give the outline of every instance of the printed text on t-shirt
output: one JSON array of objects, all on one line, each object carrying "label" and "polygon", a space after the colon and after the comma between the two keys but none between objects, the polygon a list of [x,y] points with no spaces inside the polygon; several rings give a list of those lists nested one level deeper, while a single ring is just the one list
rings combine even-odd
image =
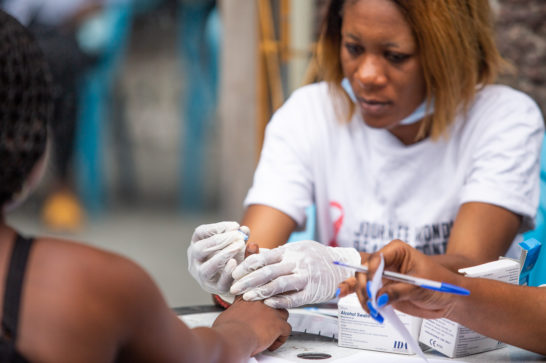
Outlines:
[{"label": "printed text on t-shirt", "polygon": [[357,250],[371,253],[376,251],[389,242],[394,239],[399,239],[408,243],[427,255],[440,254],[445,253],[447,244],[453,224],[453,221],[429,224],[413,227],[403,224],[385,224],[366,221],[362,221],[354,233],[353,245]]}]

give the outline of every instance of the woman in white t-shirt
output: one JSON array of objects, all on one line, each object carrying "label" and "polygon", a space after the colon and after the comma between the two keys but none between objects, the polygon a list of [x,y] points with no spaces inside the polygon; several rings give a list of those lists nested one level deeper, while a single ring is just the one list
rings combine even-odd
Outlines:
[{"label": "woman in white t-shirt", "polygon": [[[247,300],[263,299],[273,307],[289,307],[327,300],[334,295],[338,284],[351,273],[331,264],[334,259],[356,264],[394,239],[401,239],[452,270],[492,260],[506,254],[522,232],[532,228],[538,202],[539,154],[544,130],[542,117],[536,104],[524,94],[505,86],[492,85],[502,62],[494,41],[488,0],[442,1],[347,0],[330,2],[319,43],[318,64],[324,81],[301,88],[276,112],[267,128],[261,156],[252,187],[245,201],[247,208],[242,223],[251,229],[251,240],[268,249],[242,262],[243,238],[235,222],[201,226],[194,235],[188,253],[191,274],[210,292],[240,294]],[[306,224],[305,208],[316,204],[318,242],[285,243],[292,232]]]}]

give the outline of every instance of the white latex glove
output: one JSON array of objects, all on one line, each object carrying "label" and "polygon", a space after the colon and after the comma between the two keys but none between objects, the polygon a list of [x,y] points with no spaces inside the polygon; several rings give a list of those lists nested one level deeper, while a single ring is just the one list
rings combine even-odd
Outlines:
[{"label": "white latex glove", "polygon": [[334,297],[337,288],[340,283],[353,275],[354,271],[333,264],[333,261],[340,261],[348,264],[361,265],[361,256],[355,248],[339,248],[329,247],[313,241],[301,241],[287,244],[271,250],[261,249],[259,254],[251,255],[238,265],[232,274],[235,281],[229,291],[235,295],[243,294],[243,299],[248,301],[265,299],[264,303],[273,308],[290,308],[307,304],[324,302]]},{"label": "white latex glove", "polygon": [[234,222],[220,222],[214,224],[202,225],[196,228],[193,234],[191,242],[187,252],[188,258],[188,268],[190,273],[199,283],[203,289],[211,293],[221,295],[229,294],[229,290],[233,282],[232,273],[235,268],[244,258],[245,247],[245,243],[243,231],[248,235],[250,230],[245,226],[240,227],[238,223]]}]

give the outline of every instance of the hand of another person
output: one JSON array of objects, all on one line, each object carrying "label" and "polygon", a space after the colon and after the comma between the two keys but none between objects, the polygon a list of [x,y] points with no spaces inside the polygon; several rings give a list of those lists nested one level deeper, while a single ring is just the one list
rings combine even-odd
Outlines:
[{"label": "hand of another person", "polygon": [[193,234],[190,246],[187,251],[188,257],[188,268],[190,273],[199,283],[203,289],[211,293],[223,295],[228,294],[233,281],[232,273],[235,268],[244,258],[245,244],[244,235],[239,229],[243,230],[248,236],[249,232],[248,227],[242,226],[235,222],[219,222],[219,223],[203,225],[196,228]]},{"label": "hand of another person", "polygon": [[352,248],[339,248],[328,247],[313,241],[301,241],[287,244],[277,248],[269,250],[261,249],[259,254],[252,255],[245,259],[233,272],[234,283],[229,291],[233,294],[243,294],[243,300],[265,300],[265,304],[275,308],[289,308],[307,304],[323,302],[334,297],[338,284],[353,274],[351,270],[334,265],[332,261],[339,261],[350,264],[360,264],[361,258],[359,252]]},{"label": "hand of another person", "polygon": [[248,344],[255,344],[253,351],[252,356],[267,349],[272,351],[280,347],[288,338],[291,332],[291,327],[287,320],[289,315],[287,310],[281,309],[276,309],[266,306],[263,302],[259,301],[248,302],[239,297],[237,297],[232,305],[226,310],[219,315],[213,324],[213,327],[219,327],[225,324],[239,324],[252,333],[256,338],[255,342],[248,341]]},{"label": "hand of another person", "polygon": [[[346,282],[345,287],[350,286],[355,289],[363,309],[371,313],[368,304],[369,295],[367,288],[368,281],[371,281],[379,265],[382,253],[385,264],[385,270],[393,271],[418,277],[451,283],[457,285],[462,276],[452,272],[432,259],[402,241],[396,239],[368,258],[368,273],[356,273],[356,287],[350,280]],[[417,286],[388,279],[383,279],[383,285],[377,292],[379,306],[389,303],[396,309],[411,315],[432,319],[446,316],[458,300],[454,295],[422,288]]]},{"label": "hand of another person", "polygon": [[356,277],[352,276],[339,284],[338,286],[339,290],[339,294],[338,297],[341,298],[346,296],[356,291],[357,283]]}]

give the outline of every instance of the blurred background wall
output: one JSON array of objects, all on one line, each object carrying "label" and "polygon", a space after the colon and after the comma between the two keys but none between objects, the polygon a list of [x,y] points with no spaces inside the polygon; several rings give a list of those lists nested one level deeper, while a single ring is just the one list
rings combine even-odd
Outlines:
[{"label": "blurred background wall", "polygon": [[493,0],[493,5],[497,18],[497,44],[502,55],[513,65],[515,69],[513,74],[502,76],[499,81],[521,90],[527,93],[534,98],[541,108],[543,115],[546,114],[546,2],[541,0],[529,0],[524,2],[516,0]]}]

